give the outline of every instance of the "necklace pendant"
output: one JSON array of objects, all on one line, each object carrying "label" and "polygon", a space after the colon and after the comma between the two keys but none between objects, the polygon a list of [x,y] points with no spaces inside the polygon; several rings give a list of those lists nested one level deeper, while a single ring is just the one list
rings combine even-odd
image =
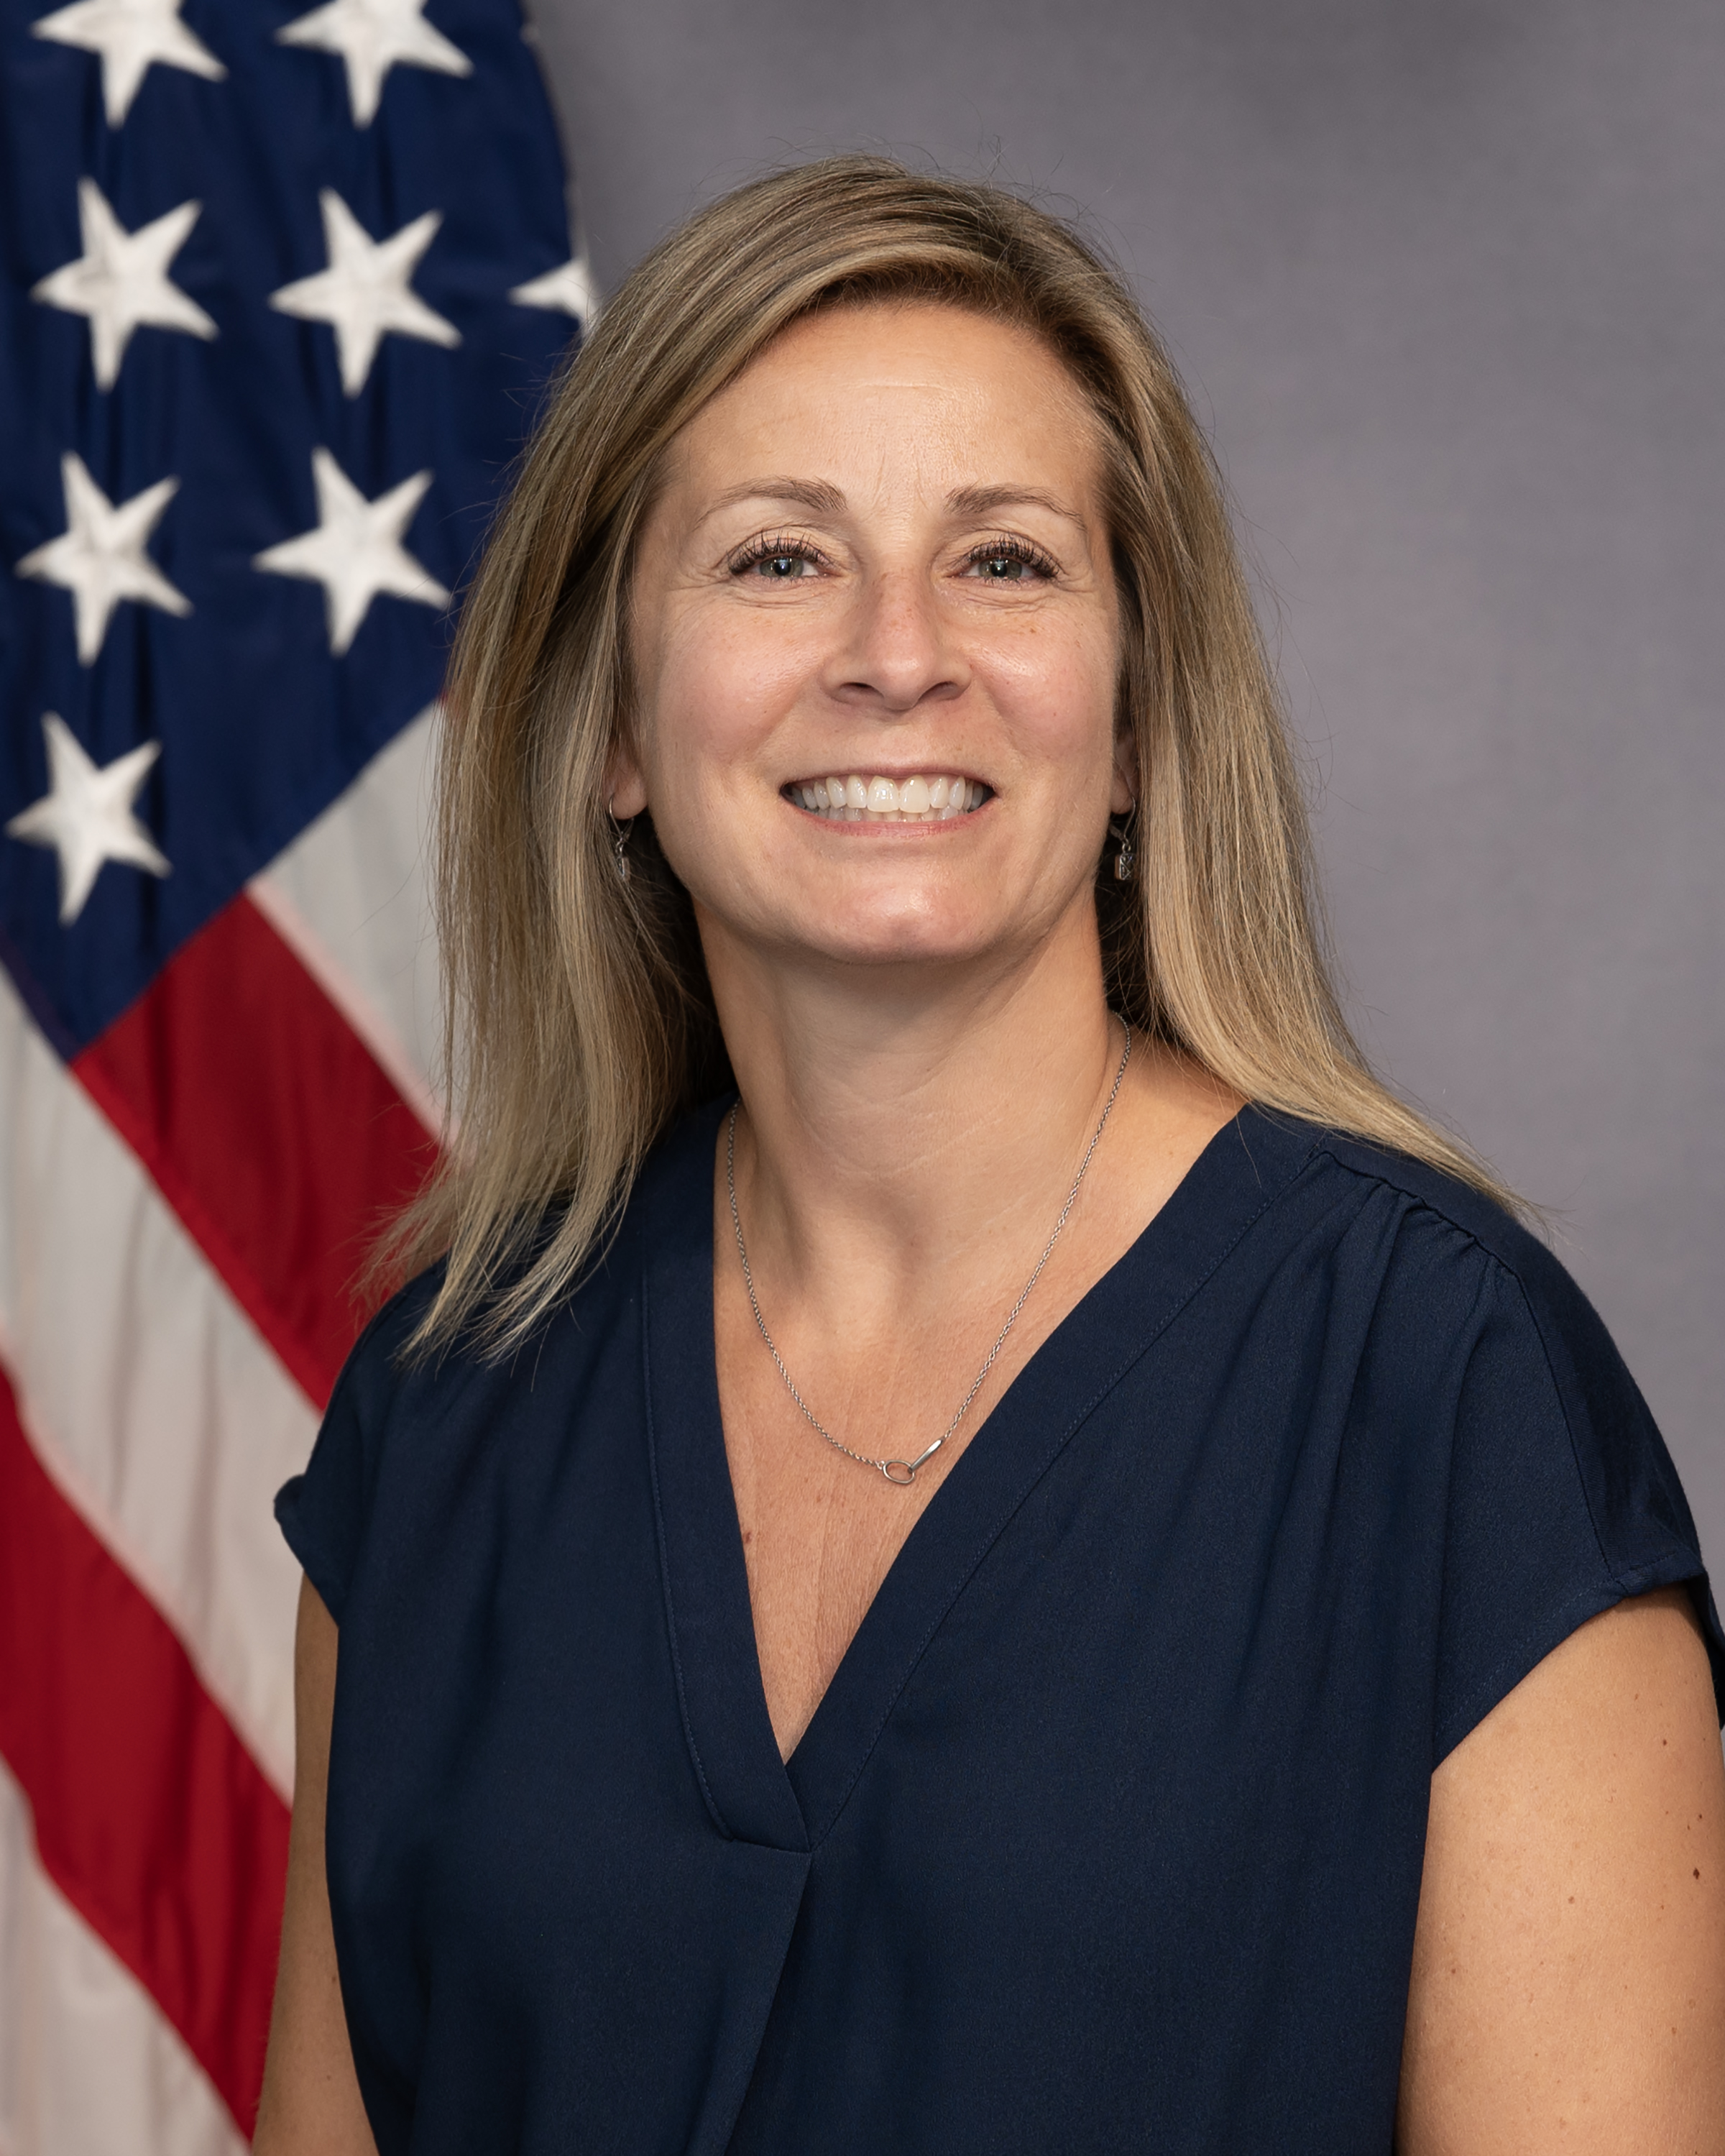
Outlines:
[{"label": "necklace pendant", "polygon": [[914,1460],[882,1460],[875,1463],[887,1481],[896,1486],[906,1487],[911,1486],[919,1470],[942,1449],[947,1440],[944,1434],[924,1450]]}]

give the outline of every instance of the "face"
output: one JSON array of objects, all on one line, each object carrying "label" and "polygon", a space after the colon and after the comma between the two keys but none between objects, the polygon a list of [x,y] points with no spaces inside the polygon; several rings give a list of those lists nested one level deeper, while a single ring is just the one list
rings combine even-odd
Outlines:
[{"label": "face", "polygon": [[621,818],[649,808],[664,853],[693,896],[711,959],[716,938],[775,956],[849,964],[950,963],[1029,951],[1090,906],[1108,816],[1132,805],[1124,747],[1114,736],[1120,624],[1101,503],[1096,423],[1065,369],[1034,336],[949,306],[917,303],[835,310],[793,326],[691,423],[676,442],[638,552],[631,629],[640,737],[613,762],[611,809]]}]

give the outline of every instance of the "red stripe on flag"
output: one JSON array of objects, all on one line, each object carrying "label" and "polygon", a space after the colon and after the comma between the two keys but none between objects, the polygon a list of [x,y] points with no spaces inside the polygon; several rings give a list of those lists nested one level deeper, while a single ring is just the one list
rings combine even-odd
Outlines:
[{"label": "red stripe on flag", "polygon": [[370,1235],[418,1186],[434,1160],[434,1143],[345,1019],[259,911],[242,895],[179,951],[141,998],[76,1059],[72,1069],[146,1167],[237,1299],[316,1404],[324,1404],[358,1327],[352,1286]]},{"label": "red stripe on flag", "polygon": [[10,1383],[0,1372],[0,1751],[32,1804],[42,1866],[70,1903],[151,1993],[248,2134],[254,2123],[268,2029],[287,1857],[289,1813],[201,1685],[181,1645],[156,1610],[51,1482],[23,1435]]}]

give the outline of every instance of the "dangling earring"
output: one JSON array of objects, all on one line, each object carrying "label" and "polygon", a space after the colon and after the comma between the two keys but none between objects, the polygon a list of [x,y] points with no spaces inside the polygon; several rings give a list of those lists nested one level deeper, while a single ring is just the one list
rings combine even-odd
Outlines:
[{"label": "dangling earring", "polygon": [[608,798],[608,813],[614,824],[615,862],[619,881],[626,885],[630,880],[631,867],[627,850],[633,828],[634,819],[617,819],[609,803],[614,799],[614,792]]},{"label": "dangling earring", "polygon": [[1111,820],[1108,834],[1117,844],[1113,865],[1114,878],[1117,882],[1127,883],[1132,880],[1135,869],[1135,850],[1129,827],[1122,819],[1119,828]]}]

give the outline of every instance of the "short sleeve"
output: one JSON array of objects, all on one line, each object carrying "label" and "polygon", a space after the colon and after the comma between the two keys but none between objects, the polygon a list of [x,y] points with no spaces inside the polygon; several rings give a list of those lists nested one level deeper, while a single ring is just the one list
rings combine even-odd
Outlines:
[{"label": "short sleeve", "polygon": [[1601,1322],[1567,1273],[1543,1247],[1515,1231],[1508,1255],[1486,1258],[1467,1361],[1456,1400],[1440,1614],[1435,1758],[1440,1759],[1532,1668],[1584,1621],[1624,1599],[1666,1585],[1687,1584],[1707,1639],[1717,1693],[1725,1714],[1725,1645],[1694,1527],[1676,1469],[1652,1417]]},{"label": "short sleeve", "polygon": [[359,1339],[338,1378],[305,1471],[285,1482],[275,1500],[275,1517],[290,1548],[339,1627],[362,1546],[375,1479],[380,1427],[396,1382],[395,1356],[418,1312],[413,1288],[377,1312]]}]

